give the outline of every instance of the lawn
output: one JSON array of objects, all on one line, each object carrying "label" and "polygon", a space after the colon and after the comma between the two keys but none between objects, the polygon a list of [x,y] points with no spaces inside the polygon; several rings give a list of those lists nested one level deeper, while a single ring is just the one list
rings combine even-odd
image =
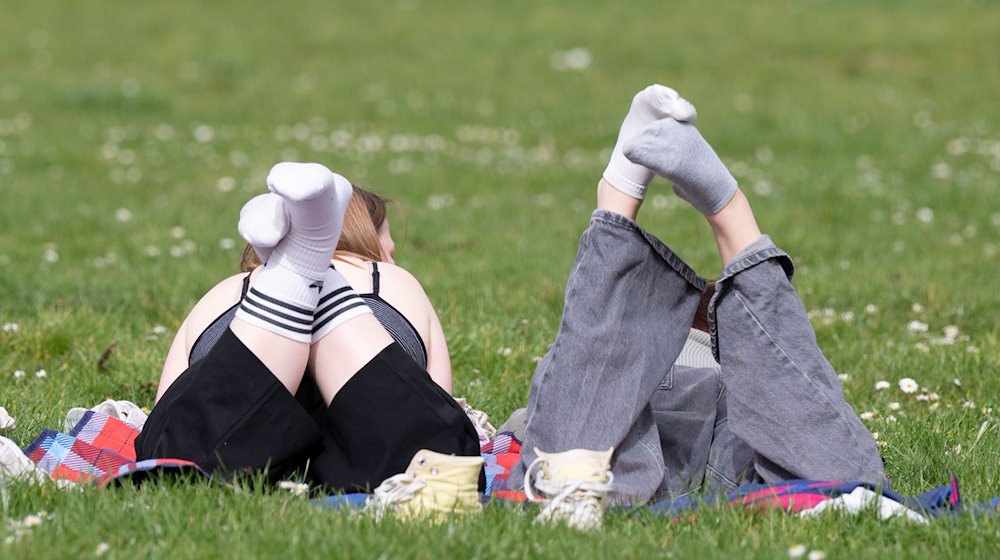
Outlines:
[{"label": "lawn", "polygon": [[[268,168],[280,160],[317,161],[400,202],[390,217],[399,247],[397,262],[419,277],[441,316],[455,367],[455,391],[499,421],[525,403],[534,363],[555,337],[569,265],[593,204],[596,185],[632,94],[653,81],[672,85],[698,107],[700,128],[747,191],[761,225],[797,262],[795,281],[827,357],[841,375],[848,399],[880,440],[895,490],[912,496],[958,475],[967,503],[1000,495],[1000,289],[1000,108],[999,7],[992,1],[761,1],[755,2],[425,1],[252,3],[230,1],[94,2],[23,2],[0,17],[0,318],[0,401],[18,420],[9,437],[24,446],[43,428],[60,426],[67,409],[118,397],[149,407],[171,335],[203,292],[236,269],[241,245],[234,223],[242,202],[261,191]],[[533,526],[530,515],[505,507],[435,526],[372,523],[317,508],[303,498],[261,490],[229,491],[197,479],[74,492],[3,483],[0,558],[212,558],[279,557],[785,557],[792,544],[826,552],[827,557],[988,557],[1000,554],[1000,527],[995,518],[965,516],[920,526],[863,515],[804,521],[781,512],[712,511],[678,523],[648,515],[610,514],[605,530],[595,536]],[[721,271],[710,229],[658,179],[638,220],[709,278]],[[42,523],[17,538],[12,524],[44,511]],[[916,380],[916,393],[899,389],[903,378]]]}]

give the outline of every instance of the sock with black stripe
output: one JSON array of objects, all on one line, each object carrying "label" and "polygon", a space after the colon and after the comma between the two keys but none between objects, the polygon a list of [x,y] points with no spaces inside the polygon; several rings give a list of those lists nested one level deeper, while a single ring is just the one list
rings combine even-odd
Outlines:
[{"label": "sock with black stripe", "polygon": [[314,343],[318,341],[331,331],[353,317],[372,312],[372,310],[350,285],[340,272],[331,264],[327,269],[324,283],[314,317],[312,339]]},{"label": "sock with black stripe", "polygon": [[283,199],[289,220],[288,232],[275,247],[237,312],[237,318],[290,339],[302,342],[311,342],[314,318],[330,260],[337,243],[343,223],[343,217],[353,192],[350,182],[320,164],[283,162],[274,166],[267,179],[268,188]]}]

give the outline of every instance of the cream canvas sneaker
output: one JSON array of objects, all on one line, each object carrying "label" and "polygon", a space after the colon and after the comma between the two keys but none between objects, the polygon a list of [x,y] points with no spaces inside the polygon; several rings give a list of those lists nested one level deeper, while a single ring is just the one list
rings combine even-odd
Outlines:
[{"label": "cream canvas sneaker", "polygon": [[432,519],[439,518],[448,513],[465,513],[482,511],[478,490],[478,483],[483,461],[480,456],[462,456],[446,455],[427,450],[420,450],[414,456],[405,472],[388,478],[376,489],[366,504],[365,510],[373,512],[377,521],[390,514],[395,514],[401,519],[427,517]]},{"label": "cream canvas sneaker", "polygon": [[587,531],[601,529],[603,524],[604,498],[612,487],[613,475],[609,467],[614,448],[603,451],[576,449],[558,453],[546,453],[535,448],[537,457],[527,468],[525,476],[525,492],[530,500],[542,503],[542,510],[536,518],[537,523],[563,523],[575,529]]}]

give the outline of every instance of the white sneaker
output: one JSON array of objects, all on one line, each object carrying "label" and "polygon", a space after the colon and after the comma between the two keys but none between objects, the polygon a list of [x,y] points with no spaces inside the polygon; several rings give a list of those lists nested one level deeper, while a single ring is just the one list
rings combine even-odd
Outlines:
[{"label": "white sneaker", "polygon": [[535,448],[536,458],[527,468],[525,476],[525,492],[530,500],[542,503],[542,510],[536,518],[535,523],[563,523],[572,528],[585,531],[598,530],[603,526],[604,498],[612,487],[613,475],[609,467],[614,448],[603,451],[576,449],[558,453],[545,453]]},{"label": "white sneaker", "polygon": [[497,429],[488,421],[488,416],[484,411],[476,409],[469,404],[464,397],[458,397],[454,399],[459,405],[476,428],[481,445],[493,439],[497,433]]},{"label": "white sneaker", "polygon": [[79,407],[71,408],[68,412],[64,421],[64,431],[68,433],[74,428],[88,410],[100,412],[119,419],[141,430],[148,416],[138,405],[126,400],[115,400],[109,399],[89,409]]},{"label": "white sneaker", "polygon": [[24,454],[20,447],[6,437],[0,436],[0,479],[21,479],[42,484],[51,478],[46,473],[38,468],[34,462]]},{"label": "white sneaker", "polygon": [[374,513],[377,522],[391,512],[402,519],[426,517],[436,520],[448,513],[465,513],[481,511],[482,506],[479,499],[478,488],[479,475],[484,462],[480,456],[460,456],[448,455],[420,449],[415,455],[405,472],[388,478],[376,489],[366,503],[365,510]]},{"label": "white sneaker", "polygon": [[16,425],[16,421],[9,413],[4,407],[0,406],[0,434],[8,431],[13,430]]}]

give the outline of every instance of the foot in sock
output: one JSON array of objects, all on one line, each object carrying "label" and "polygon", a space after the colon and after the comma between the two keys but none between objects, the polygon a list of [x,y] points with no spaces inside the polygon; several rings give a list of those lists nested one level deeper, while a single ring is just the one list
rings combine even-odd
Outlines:
[{"label": "foot in sock", "polygon": [[350,182],[320,164],[286,163],[275,164],[266,182],[272,192],[281,197],[287,212],[289,225],[288,232],[274,248],[237,313],[237,319],[300,342],[311,342],[315,312],[331,257],[336,246],[343,223],[343,217],[353,192]]},{"label": "foot in sock", "polygon": [[705,215],[711,215],[720,211],[733,197],[737,189],[737,182],[714,151],[694,125],[667,118],[651,123],[629,139],[623,146],[624,155],[634,163],[649,169],[672,182],[674,191]]},{"label": "foot in sock", "polygon": [[315,280],[322,280],[343,226],[343,216],[353,194],[353,188],[347,179],[334,173],[321,164],[284,162],[275,165],[267,177],[267,185],[272,192],[282,197],[290,220],[289,231],[283,240],[275,247],[270,256],[278,264]]},{"label": "foot in sock", "polygon": [[274,193],[266,193],[250,199],[241,209],[238,230],[241,236],[252,246],[261,262],[267,262],[272,250],[284,237],[288,233],[289,225],[289,218],[282,198]]},{"label": "foot in sock", "polygon": [[621,126],[618,138],[607,167],[603,175],[606,181],[615,188],[628,195],[640,200],[644,198],[646,187],[653,178],[653,172],[630,161],[623,153],[623,146],[629,139],[650,123],[668,117],[681,121],[694,123],[696,116],[695,108],[674,90],[665,86],[654,84],[637,93],[633,98],[631,107]]}]

